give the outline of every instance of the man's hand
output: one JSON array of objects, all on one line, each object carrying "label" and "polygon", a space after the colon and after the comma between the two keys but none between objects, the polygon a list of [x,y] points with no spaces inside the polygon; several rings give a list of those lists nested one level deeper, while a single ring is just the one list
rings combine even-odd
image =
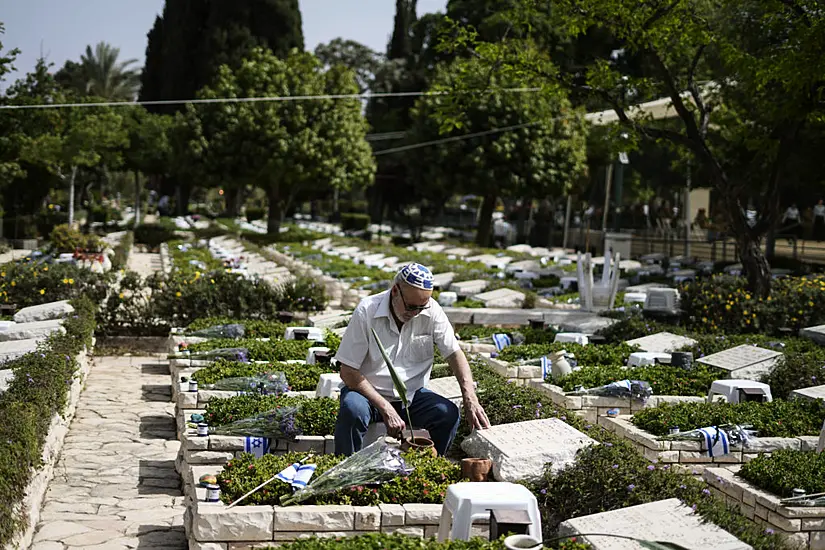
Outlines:
[{"label": "man's hand", "polygon": [[400,439],[406,426],[405,423],[396,410],[388,403],[381,411],[382,416],[387,429],[387,435],[395,438]]},{"label": "man's hand", "polygon": [[466,395],[463,400],[465,416],[468,424],[472,429],[486,429],[490,427],[490,422],[485,412],[479,403],[475,395]]}]

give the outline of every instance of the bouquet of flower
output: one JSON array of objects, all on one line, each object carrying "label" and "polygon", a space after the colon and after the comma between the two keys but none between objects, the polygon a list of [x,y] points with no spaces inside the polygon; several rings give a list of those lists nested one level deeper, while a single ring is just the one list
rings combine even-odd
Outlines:
[{"label": "bouquet of flower", "polygon": [[318,495],[327,494],[361,485],[372,485],[387,482],[397,477],[410,475],[414,469],[406,464],[399,449],[389,445],[383,439],[379,440],[357,452],[318,476],[309,485],[290,496],[286,495],[281,497],[281,505],[285,506],[301,502]]},{"label": "bouquet of flower", "polygon": [[[712,427],[716,430],[717,437],[726,437],[728,443],[732,446],[737,446],[748,447],[750,443],[750,439],[756,435],[752,425],[744,425],[726,424]],[[660,437],[663,440],[681,440],[706,441],[707,434],[703,429],[696,429],[683,432],[679,432]],[[717,441],[711,441],[714,445]]]},{"label": "bouquet of flower", "polygon": [[210,384],[205,384],[202,388],[211,390],[232,391],[259,393],[263,395],[277,395],[285,393],[289,390],[288,382],[283,372],[278,371],[274,372],[265,372],[253,376],[241,377],[234,377],[222,379]]},{"label": "bouquet of flower", "polygon": [[249,363],[249,352],[247,348],[221,348],[219,349],[208,350],[196,352],[191,352],[186,356],[191,359],[207,360],[214,359],[227,359],[245,363]]},{"label": "bouquet of flower", "polygon": [[302,430],[296,422],[297,407],[280,407],[251,417],[239,420],[222,426],[209,427],[210,434],[218,435],[247,436],[274,439],[283,439],[292,440],[297,436],[302,434]]},{"label": "bouquet of flower", "polygon": [[590,395],[606,397],[629,398],[644,402],[653,394],[652,388],[647,382],[635,380],[621,380],[610,384],[598,387],[572,392],[572,395]]},{"label": "bouquet of flower", "polygon": [[187,336],[198,337],[212,339],[222,338],[231,339],[236,339],[243,338],[245,334],[244,326],[240,324],[229,324],[225,325],[218,325],[191,332],[187,332]]}]

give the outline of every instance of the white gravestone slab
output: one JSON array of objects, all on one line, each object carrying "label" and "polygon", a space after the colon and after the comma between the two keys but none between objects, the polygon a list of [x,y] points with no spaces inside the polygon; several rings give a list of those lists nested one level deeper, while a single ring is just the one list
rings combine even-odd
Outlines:
[{"label": "white gravestone slab", "polygon": [[793,391],[791,394],[792,397],[805,398],[813,400],[820,399],[825,400],[825,385],[818,385],[820,386],[815,386],[798,389]]},{"label": "white gravestone slab", "polygon": [[460,386],[455,376],[441,378],[431,379],[426,386],[426,388],[443,397],[452,401],[458,405],[462,400],[462,395]]},{"label": "white gravestone slab", "polygon": [[46,338],[54,332],[66,333],[62,325],[62,320],[56,319],[55,320],[41,321],[26,323],[19,323],[12,326],[3,331],[0,331],[0,341],[7,341]]},{"label": "white gravestone slab", "polygon": [[14,372],[11,370],[0,370],[0,394],[6,391],[10,383],[14,377]]},{"label": "white gravestone slab", "polygon": [[442,290],[447,290],[450,286],[456,275],[454,272],[446,272],[446,273],[433,274],[433,285],[435,289]]},{"label": "white gravestone slab", "polygon": [[0,364],[7,362],[22,356],[28,353],[36,351],[38,344],[44,340],[42,339],[30,339],[26,340],[19,340],[4,342],[0,343]]},{"label": "white gravestone slab", "polygon": [[800,337],[807,338],[819,345],[825,346],[825,325],[820,325],[818,326],[805,328],[801,329],[799,333]]},{"label": "white gravestone slab", "polygon": [[472,280],[470,281],[463,281],[452,284],[450,288],[459,295],[459,297],[471,296],[482,293],[489,283],[485,280]]},{"label": "white gravestone slab", "polygon": [[667,332],[662,332],[627,341],[626,344],[638,346],[642,351],[649,352],[670,353],[686,347],[695,345],[697,342],[690,338]]},{"label": "white gravestone slab", "polygon": [[750,345],[742,345],[698,359],[697,362],[725,370],[729,373],[729,377],[733,379],[760,380],[762,376],[770,373],[782,357],[782,353]]},{"label": "white gravestone slab", "polygon": [[[714,524],[707,522],[678,500],[674,498],[566,520],[559,527],[559,534],[568,536],[590,533],[601,533],[627,536],[642,540],[674,543],[690,550],[752,550],[751,546],[741,541],[731,534]],[[589,537],[583,536],[576,539],[591,545],[592,550],[643,550],[643,546],[633,540],[603,537]]]},{"label": "white gravestone slab", "polygon": [[576,453],[583,448],[596,443],[596,441],[557,418],[551,418],[508,424],[497,425],[485,430],[476,430],[462,442],[461,447],[469,456],[477,458],[487,458],[493,461],[493,473],[496,480],[512,482],[537,479],[544,473],[546,464],[551,462],[554,473],[575,462]]},{"label": "white gravestone slab", "polygon": [[15,323],[26,323],[64,318],[69,316],[74,312],[74,308],[66,301],[58,301],[24,308],[18,311],[14,316]]},{"label": "white gravestone slab", "polygon": [[444,250],[443,253],[448,255],[452,255],[456,256],[461,257],[469,256],[472,252],[471,250],[464,248],[459,247],[457,248],[452,248]]},{"label": "white gravestone slab", "polygon": [[492,291],[485,292],[474,297],[474,299],[485,303],[485,307],[494,308],[500,307],[505,308],[518,308],[522,306],[525,298],[525,294],[511,289],[503,288]]}]

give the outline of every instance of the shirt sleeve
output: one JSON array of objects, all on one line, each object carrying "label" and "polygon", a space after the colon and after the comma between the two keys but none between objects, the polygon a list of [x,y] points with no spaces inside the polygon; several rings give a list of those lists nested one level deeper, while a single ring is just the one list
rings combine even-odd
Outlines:
[{"label": "shirt sleeve", "polygon": [[433,335],[435,344],[438,348],[442,356],[446,359],[460,349],[453,327],[444,311],[438,304],[433,307]]},{"label": "shirt sleeve", "polygon": [[363,362],[367,355],[369,348],[368,329],[365,308],[359,306],[355,309],[342,339],[335,357],[338,362],[355,369],[360,370]]}]

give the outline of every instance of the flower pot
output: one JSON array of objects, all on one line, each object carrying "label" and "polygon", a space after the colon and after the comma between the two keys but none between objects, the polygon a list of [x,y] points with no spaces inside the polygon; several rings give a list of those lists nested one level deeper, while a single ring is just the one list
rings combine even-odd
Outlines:
[{"label": "flower pot", "polygon": [[490,472],[492,468],[492,461],[488,459],[474,458],[466,458],[461,460],[461,468],[462,476],[468,479],[472,482],[482,482],[487,481]]},{"label": "flower pot", "polygon": [[428,453],[435,457],[437,456],[437,452],[434,446],[434,442],[430,439],[421,437],[414,437],[411,441],[408,435],[402,440],[401,449],[404,452],[412,450],[424,453]]},{"label": "flower pot", "polygon": [[541,550],[543,546],[542,542],[535,539],[528,535],[512,535],[504,538],[504,545],[507,550]]}]

